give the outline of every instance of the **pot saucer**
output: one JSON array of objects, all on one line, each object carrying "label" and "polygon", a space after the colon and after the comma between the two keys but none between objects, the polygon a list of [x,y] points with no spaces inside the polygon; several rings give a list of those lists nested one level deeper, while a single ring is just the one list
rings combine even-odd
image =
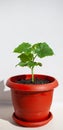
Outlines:
[{"label": "pot saucer", "polygon": [[12,116],[14,121],[18,124],[25,127],[33,127],[42,126],[48,123],[53,117],[52,113],[50,112],[49,111],[49,115],[47,119],[43,121],[44,120],[37,122],[27,122],[22,120],[18,118],[17,117],[15,114],[14,112]]}]

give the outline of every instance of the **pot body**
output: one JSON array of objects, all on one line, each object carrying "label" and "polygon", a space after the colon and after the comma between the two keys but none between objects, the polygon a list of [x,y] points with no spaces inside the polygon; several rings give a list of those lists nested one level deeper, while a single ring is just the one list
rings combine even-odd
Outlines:
[{"label": "pot body", "polygon": [[34,122],[39,121],[46,120],[48,118],[49,114],[50,107],[52,102],[53,90],[49,91],[41,92],[24,92],[12,89],[11,91],[13,104],[14,105],[15,115],[20,119],[26,121],[36,121]]},{"label": "pot body", "polygon": [[6,85],[7,83],[7,86],[11,88],[12,100],[14,107],[15,115],[20,121],[20,119],[24,121],[33,122],[40,121],[44,120],[43,121],[48,119],[49,115],[49,113],[52,101],[53,94],[54,88],[58,86],[58,84],[57,80],[53,77],[52,77],[45,75],[39,75],[35,74],[34,77],[42,79],[46,79],[50,81],[50,83],[44,84],[20,84],[16,82],[17,80],[24,79],[28,79],[32,77],[31,75],[20,75],[11,77],[8,79]]}]

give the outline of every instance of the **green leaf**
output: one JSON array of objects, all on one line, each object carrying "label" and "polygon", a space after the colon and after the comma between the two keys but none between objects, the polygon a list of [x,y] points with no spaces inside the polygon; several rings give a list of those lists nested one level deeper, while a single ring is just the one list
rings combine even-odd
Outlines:
[{"label": "green leaf", "polygon": [[18,59],[19,57],[21,61],[24,62],[31,61],[33,58],[33,54],[31,54],[31,53],[27,55],[24,53],[18,56]]},{"label": "green leaf", "polygon": [[37,65],[42,66],[42,63],[38,62],[37,61]]},{"label": "green leaf", "polygon": [[38,55],[38,57],[42,58],[46,56],[50,56],[54,54],[53,50],[51,49],[47,43],[43,42],[44,43],[39,43],[35,44],[32,46],[33,50],[34,53]]},{"label": "green leaf", "polygon": [[35,68],[33,67],[40,65],[38,66],[42,66],[43,65],[39,62],[29,61],[27,64],[27,66],[31,68],[31,67]]},{"label": "green leaf", "polygon": [[30,68],[35,66],[35,62],[31,61],[30,60],[27,64],[29,68],[30,66]]},{"label": "green leaf", "polygon": [[19,46],[14,49],[14,52],[17,53],[23,53],[24,52],[28,54],[30,51],[31,53],[31,44],[24,42],[19,45]]},{"label": "green leaf", "polygon": [[24,62],[20,62],[16,65],[18,66],[18,65],[22,67],[27,66],[27,65],[26,61],[24,64]]}]

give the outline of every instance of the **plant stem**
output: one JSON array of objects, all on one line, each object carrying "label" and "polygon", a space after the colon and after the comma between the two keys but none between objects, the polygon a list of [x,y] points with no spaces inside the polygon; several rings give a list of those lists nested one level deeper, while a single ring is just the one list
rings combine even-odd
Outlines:
[{"label": "plant stem", "polygon": [[34,67],[31,68],[32,78],[32,82],[34,82],[34,75],[33,71]]},{"label": "plant stem", "polygon": [[34,58],[34,61],[37,56],[37,53]]}]

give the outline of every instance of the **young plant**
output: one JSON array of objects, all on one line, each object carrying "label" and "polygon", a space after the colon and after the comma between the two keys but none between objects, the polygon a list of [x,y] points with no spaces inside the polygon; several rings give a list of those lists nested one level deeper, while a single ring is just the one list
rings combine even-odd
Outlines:
[{"label": "young plant", "polygon": [[54,53],[52,49],[51,49],[47,43],[43,42],[44,43],[39,43],[33,44],[33,45],[29,43],[24,42],[22,43],[18,46],[18,47],[14,49],[14,52],[19,54],[18,57],[20,60],[20,62],[16,65],[22,66],[20,67],[28,66],[31,70],[32,78],[32,82],[34,82],[34,67],[37,66],[42,66],[42,63],[38,62],[35,61],[36,57],[42,58],[48,56],[52,56]]}]

